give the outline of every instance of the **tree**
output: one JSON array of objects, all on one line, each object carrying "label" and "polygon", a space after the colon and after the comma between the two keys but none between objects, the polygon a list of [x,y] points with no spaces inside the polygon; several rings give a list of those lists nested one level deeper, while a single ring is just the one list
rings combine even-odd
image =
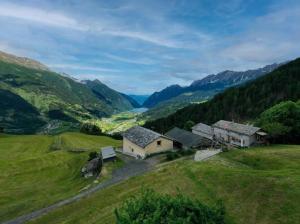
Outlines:
[{"label": "tree", "polygon": [[286,101],[278,104],[268,109],[261,114],[255,124],[261,127],[270,134],[272,142],[289,143],[299,143],[300,135],[300,100],[296,103],[292,101]]},{"label": "tree", "polygon": [[91,160],[98,157],[98,153],[94,151],[89,153],[89,157],[88,161],[92,161]]},{"label": "tree", "polygon": [[184,129],[190,131],[195,124],[196,123],[190,120],[186,122],[184,126]]},{"label": "tree", "polygon": [[120,208],[115,210],[117,224],[145,224],[143,223],[152,224],[163,223],[204,224],[224,224],[225,210],[223,204],[219,203],[213,207],[208,207],[197,200],[193,200],[181,194],[177,194],[176,196],[165,195],[157,193],[150,189],[145,189],[139,194],[128,199],[122,204]]},{"label": "tree", "polygon": [[84,123],[81,125],[80,132],[91,135],[101,135],[102,133],[101,129],[96,124],[87,122],[85,123]]}]

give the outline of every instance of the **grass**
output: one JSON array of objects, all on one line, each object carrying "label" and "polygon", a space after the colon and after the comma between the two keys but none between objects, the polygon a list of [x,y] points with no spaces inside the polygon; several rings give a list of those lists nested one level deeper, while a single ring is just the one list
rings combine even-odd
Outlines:
[{"label": "grass", "polygon": [[268,224],[285,223],[294,224],[299,223],[300,217],[300,206],[299,202],[300,196],[300,146],[275,145],[274,146],[227,152],[213,158],[204,162],[197,162],[185,160],[175,161],[170,162],[165,165],[161,165],[157,170],[142,176],[132,178],[124,182],[98,192],[92,196],[79,201],[56,210],[31,222],[32,224],[63,223],[94,223],[109,224],[115,222],[113,211],[123,201],[130,196],[136,194],[142,186],[150,187],[160,192],[175,194],[178,190],[187,195],[199,199],[208,204],[213,204],[220,199],[224,202],[227,212],[226,218],[229,223]]},{"label": "grass", "polygon": [[145,121],[138,118],[141,116],[141,112],[127,111],[126,112],[122,112],[117,114],[115,114],[108,118],[102,118],[101,120],[97,120],[96,122],[103,132],[111,134],[121,132],[126,130],[136,125],[143,125]]},{"label": "grass", "polygon": [[[109,145],[120,146],[121,142],[107,137],[85,135],[78,133],[66,133],[59,136],[54,136],[32,135],[22,136],[0,135],[0,211],[0,222],[7,220],[46,206],[58,201],[76,194],[84,188],[96,184],[90,179],[87,180],[81,177],[80,170],[87,160],[89,151],[99,151],[100,147]],[[109,163],[103,167],[103,176],[100,181],[109,177],[110,173],[116,166],[120,166],[121,162]],[[63,143],[59,149],[53,150],[50,147],[56,142],[60,142],[56,139],[61,139]],[[78,149],[78,147],[83,148],[85,152],[71,152],[72,149]]]}]

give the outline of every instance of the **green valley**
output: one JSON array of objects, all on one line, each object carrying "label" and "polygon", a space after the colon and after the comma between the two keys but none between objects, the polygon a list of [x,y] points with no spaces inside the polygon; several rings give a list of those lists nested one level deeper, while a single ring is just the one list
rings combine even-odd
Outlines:
[{"label": "green valley", "polygon": [[[120,133],[128,129],[133,126],[138,125],[143,125],[145,122],[143,115],[142,110],[136,109],[138,110],[134,110],[123,112],[116,114],[112,115],[111,117],[99,119],[94,121],[95,124],[101,128],[102,132],[109,134]],[[142,109],[144,108],[139,108]]]},{"label": "green valley", "polygon": [[[64,127],[71,127],[85,119],[99,118],[123,111],[131,110],[138,105],[134,100],[108,87],[99,81],[89,81],[86,83],[80,82],[64,75],[53,72],[48,69],[40,69],[42,65],[34,66],[37,62],[27,59],[19,58],[15,56],[0,52],[0,99],[3,99],[0,104],[1,108],[0,115],[0,127],[4,128],[8,133],[28,133],[45,132],[47,133],[56,132]],[[21,100],[24,105],[26,104],[26,108],[19,108]],[[12,100],[3,102],[8,96]],[[31,123],[36,123],[33,125],[27,125]],[[55,125],[51,124],[55,121]],[[48,127],[44,125],[48,123]]]}]

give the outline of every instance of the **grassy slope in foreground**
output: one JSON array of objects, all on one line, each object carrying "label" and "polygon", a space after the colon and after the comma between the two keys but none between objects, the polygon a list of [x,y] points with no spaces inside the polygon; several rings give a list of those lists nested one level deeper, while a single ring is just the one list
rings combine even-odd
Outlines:
[{"label": "grassy slope in foreground", "polygon": [[225,204],[227,212],[227,219],[229,223],[247,223],[249,224],[270,223],[274,224],[279,223],[299,224],[300,214],[300,207],[299,203],[300,193],[300,146],[275,145],[270,147],[256,148],[245,150],[241,150],[224,153],[205,162],[198,163],[191,161],[174,161],[167,165],[163,165],[157,170],[145,175],[132,178],[127,181],[104,190],[100,191],[91,197],[86,198],[73,204],[61,208],[31,222],[36,224],[40,223],[44,224],[51,223],[105,223],[109,224],[114,223],[114,208],[120,204],[123,200],[139,191],[142,186],[151,187],[160,192],[176,193],[176,187],[183,193],[200,199],[205,203],[210,204],[215,203],[218,199],[222,199]]},{"label": "grassy slope in foreground", "polygon": [[[64,150],[50,151],[49,147],[56,137],[48,136],[31,135],[25,136],[18,136],[0,135],[0,208],[0,222],[6,220],[10,219],[40,208],[44,207],[62,199],[72,196],[91,183],[91,180],[86,180],[80,176],[80,172],[81,168],[87,160],[89,151],[99,150],[100,147],[110,145],[119,146],[121,142],[107,137],[92,136],[75,133],[66,133],[61,135],[64,147],[71,149],[76,146],[88,150],[82,153],[74,153]],[[112,168],[112,163],[104,169],[107,169],[107,176]]]}]

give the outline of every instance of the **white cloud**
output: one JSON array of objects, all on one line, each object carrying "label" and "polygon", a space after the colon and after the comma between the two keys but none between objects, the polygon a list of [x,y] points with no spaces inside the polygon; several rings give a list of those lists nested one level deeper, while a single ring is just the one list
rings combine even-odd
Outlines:
[{"label": "white cloud", "polygon": [[115,55],[107,53],[108,54],[104,54],[107,58],[122,62],[133,64],[150,65],[152,65],[156,63],[156,62],[150,59],[146,58],[133,58],[135,59],[128,57],[129,58],[122,57]]},{"label": "white cloud", "polygon": [[73,29],[78,30],[85,30],[88,28],[78,23],[74,18],[70,17],[67,16],[59,12],[52,11],[48,10],[45,10],[37,8],[5,3],[0,3],[0,16],[7,17],[11,17],[17,19],[26,20],[51,26],[53,26]]},{"label": "white cloud", "polygon": [[121,72],[120,70],[116,69],[106,68],[95,66],[84,66],[76,64],[52,64],[48,67],[55,69],[63,69],[80,70],[88,70],[93,71],[106,72],[110,72],[114,73],[117,72]]},{"label": "white cloud", "polygon": [[300,25],[300,9],[299,5],[294,7],[282,8],[276,9],[276,11],[272,11],[265,15],[257,18],[245,32],[232,39],[233,44],[222,50],[220,56],[229,60],[233,60],[233,63],[238,63],[246,65],[253,63],[260,66],[270,63],[276,62],[280,62],[292,59],[299,56],[300,48],[299,42],[300,36],[299,23]]}]

